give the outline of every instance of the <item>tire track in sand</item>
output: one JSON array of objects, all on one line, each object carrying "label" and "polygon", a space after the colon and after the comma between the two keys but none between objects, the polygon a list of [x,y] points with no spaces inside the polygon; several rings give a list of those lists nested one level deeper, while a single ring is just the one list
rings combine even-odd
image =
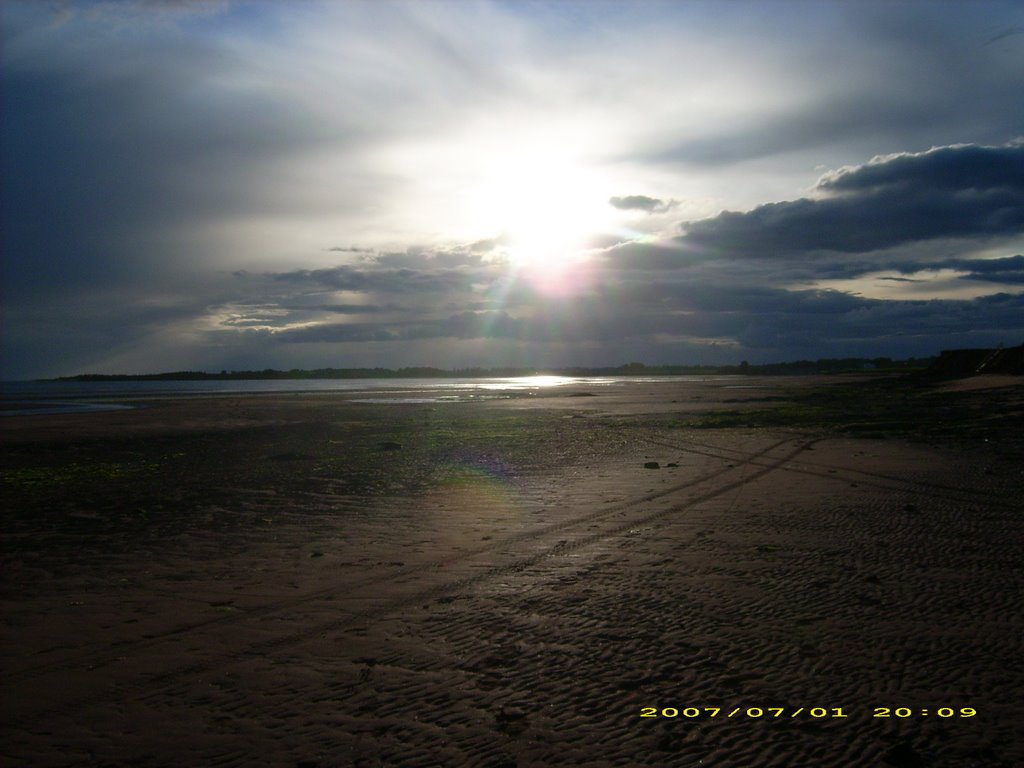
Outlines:
[{"label": "tire track in sand", "polygon": [[[855,482],[859,485],[894,492],[908,492],[946,502],[982,504],[1010,508],[1014,507],[1014,502],[1006,499],[1004,490],[987,491],[977,489],[975,484],[964,482],[959,486],[892,475],[824,462],[803,460],[800,466],[786,467],[789,472],[846,482]],[[733,449],[705,444],[697,444],[716,450],[708,451],[697,450],[688,445],[656,438],[639,438],[649,444],[725,460],[735,460],[737,451]],[[891,485],[879,481],[888,481]]]},{"label": "tire track in sand", "polygon": [[456,556],[403,567],[389,573],[347,581],[343,587],[330,587],[310,591],[251,607],[240,613],[229,613],[179,626],[141,638],[135,638],[108,644],[102,652],[94,652],[11,671],[5,674],[5,681],[15,681],[41,673],[68,670],[85,666],[95,669],[117,661],[127,652],[155,645],[168,638],[186,635],[200,629],[265,617],[309,603],[334,598],[340,593],[404,579],[426,572],[435,571],[474,557],[498,552],[512,546],[600,521],[642,503],[648,503],[753,464],[772,451],[788,442],[793,442],[791,438],[774,442],[766,447],[741,457],[724,456],[678,447],[682,450],[736,462],[727,466],[643,495],[604,506],[600,510],[492,540],[486,544],[462,551]]},{"label": "tire track in sand", "polygon": [[[469,576],[447,580],[325,622],[302,625],[301,629],[250,642],[242,649],[219,649],[200,660],[123,682],[141,693],[131,698],[143,702],[165,698],[167,688],[191,676],[223,670],[231,665],[306,642],[315,637],[342,628],[351,628],[410,606],[417,605],[504,575],[523,571],[545,560],[567,554],[671,514],[675,514],[741,487],[781,467],[819,440],[789,438],[774,443],[729,466],[677,484],[611,505],[607,508],[532,530],[525,531],[462,553],[457,558],[444,561],[449,565],[454,561],[464,564],[473,558],[515,545],[528,545],[540,541],[533,552],[514,554],[509,562],[483,569]],[[255,618],[264,618],[312,601],[336,598],[343,592],[351,592],[358,585],[350,582],[339,588],[329,588],[271,604],[237,615],[230,615],[151,638],[126,642],[103,653],[26,670],[19,670],[4,676],[7,681],[42,673],[49,673],[82,668],[83,662],[91,662],[90,671],[123,659],[126,650],[154,649],[165,641],[197,629],[226,622],[238,623]],[[80,696],[39,709],[17,713],[8,727],[50,715],[67,714],[92,697]],[[394,581],[414,574],[441,570],[443,563],[430,562],[359,582],[359,586],[379,585],[383,580]],[[616,515],[624,516],[624,520],[600,531],[554,542],[542,542],[546,538],[605,520]],[[714,485],[681,502],[652,512],[641,509],[644,505],[678,492],[709,483]],[[755,463],[780,447],[797,442],[796,446],[764,466]],[[754,471],[732,480],[727,478],[755,466]],[[169,653],[180,654],[182,649],[175,646]]]}]

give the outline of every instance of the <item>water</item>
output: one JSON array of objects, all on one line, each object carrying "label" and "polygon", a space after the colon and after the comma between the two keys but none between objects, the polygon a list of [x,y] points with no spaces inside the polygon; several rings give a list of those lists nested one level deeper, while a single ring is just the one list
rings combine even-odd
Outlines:
[{"label": "water", "polygon": [[597,377],[538,376],[496,378],[320,379],[177,381],[62,381],[0,382],[0,415],[21,415],[82,412],[130,408],[145,400],[173,397],[271,393],[336,393],[348,395],[347,400],[368,403],[435,403],[475,401],[542,393],[574,386],[611,387],[637,382],[733,380],[740,377],[726,376]]}]

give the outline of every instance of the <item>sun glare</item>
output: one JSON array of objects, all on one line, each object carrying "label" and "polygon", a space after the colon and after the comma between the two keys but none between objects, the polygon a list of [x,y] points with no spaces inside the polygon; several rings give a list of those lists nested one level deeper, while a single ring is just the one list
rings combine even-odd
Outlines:
[{"label": "sun glare", "polygon": [[584,259],[589,239],[611,228],[613,210],[608,204],[607,191],[599,172],[551,153],[537,153],[526,156],[510,156],[496,160],[472,195],[472,215],[483,227],[502,234],[504,249],[515,268],[542,271],[561,268]]},{"label": "sun glare", "polygon": [[525,281],[544,294],[572,295],[581,291],[594,277],[594,250],[601,235],[621,234],[625,216],[608,201],[624,187],[611,168],[601,164],[604,150],[599,129],[581,123],[577,117],[556,116],[540,123],[523,121],[520,116],[487,114],[471,122],[456,134],[415,142],[387,151],[387,164],[394,173],[410,180],[411,195],[402,209],[426,240],[442,241],[447,238],[463,243],[495,241],[492,257],[505,259],[515,281]]}]

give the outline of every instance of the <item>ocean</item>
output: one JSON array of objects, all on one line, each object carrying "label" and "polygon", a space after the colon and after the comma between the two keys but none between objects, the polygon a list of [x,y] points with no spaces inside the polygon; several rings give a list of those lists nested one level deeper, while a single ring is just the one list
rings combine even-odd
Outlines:
[{"label": "ocean", "polygon": [[274,393],[340,393],[349,401],[379,403],[429,403],[462,402],[512,397],[581,385],[613,387],[635,382],[656,381],[725,381],[744,378],[737,376],[581,377],[539,375],[501,378],[450,378],[324,379],[167,381],[46,381],[0,382],[0,416],[84,412],[140,407],[146,400],[176,397]]}]

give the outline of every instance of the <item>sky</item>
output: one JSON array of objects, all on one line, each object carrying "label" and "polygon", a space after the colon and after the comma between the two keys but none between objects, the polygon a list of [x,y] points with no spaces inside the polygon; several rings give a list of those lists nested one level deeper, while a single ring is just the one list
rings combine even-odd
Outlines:
[{"label": "sky", "polygon": [[73,374],[340,367],[535,367],[753,363],[828,357],[926,357],[948,348],[1021,344],[1024,336],[1024,6],[1018,2],[621,1],[357,0],[271,2],[160,0],[0,3],[0,378],[9,380]]}]

